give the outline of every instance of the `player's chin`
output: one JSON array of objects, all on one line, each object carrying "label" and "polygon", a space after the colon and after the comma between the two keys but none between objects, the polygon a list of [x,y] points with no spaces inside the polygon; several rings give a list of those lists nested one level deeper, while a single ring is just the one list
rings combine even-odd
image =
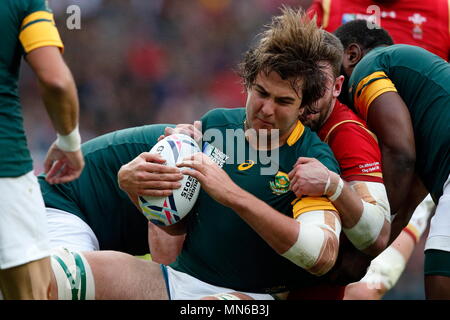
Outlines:
[{"label": "player's chin", "polygon": [[306,116],[301,116],[300,115],[299,120],[302,124],[306,126],[310,126],[312,121]]},{"label": "player's chin", "polygon": [[315,122],[310,120],[306,120],[302,121],[300,118],[301,123],[305,126],[309,128],[313,131],[317,131],[318,127],[317,122]]}]

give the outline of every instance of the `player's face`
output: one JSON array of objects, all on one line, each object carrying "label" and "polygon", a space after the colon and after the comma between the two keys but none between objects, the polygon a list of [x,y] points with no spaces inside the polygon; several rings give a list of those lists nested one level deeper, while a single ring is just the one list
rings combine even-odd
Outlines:
[{"label": "player's face", "polygon": [[340,94],[343,78],[342,76],[335,78],[332,69],[329,65],[325,70],[327,77],[326,91],[323,97],[317,101],[316,105],[310,107],[306,107],[302,108],[301,113],[299,118],[302,123],[310,128],[314,131],[318,131],[322,126],[328,118],[331,113],[337,97]]},{"label": "player's face", "polygon": [[256,130],[267,129],[265,130],[279,129],[280,141],[284,142],[294,128],[297,122],[300,110],[301,100],[301,93],[295,91],[288,80],[284,80],[275,72],[271,72],[268,76],[261,72],[257,77],[254,84],[247,91],[247,100],[246,105],[247,123],[248,127]]},{"label": "player's face", "polygon": [[316,105],[309,107],[302,108],[302,110],[299,118],[302,123],[307,126],[314,131],[318,131],[328,117],[330,113],[332,107],[335,101],[334,99],[333,92],[334,80],[333,82],[330,78],[327,82],[326,90],[324,96],[316,102]]},{"label": "player's face", "polygon": [[306,108],[302,109],[302,112],[299,118],[302,123],[307,126],[313,131],[317,132],[325,122],[331,112],[333,106],[335,102],[335,100],[332,94],[330,89],[327,89],[326,94],[322,98],[317,101],[317,105],[312,108]]}]

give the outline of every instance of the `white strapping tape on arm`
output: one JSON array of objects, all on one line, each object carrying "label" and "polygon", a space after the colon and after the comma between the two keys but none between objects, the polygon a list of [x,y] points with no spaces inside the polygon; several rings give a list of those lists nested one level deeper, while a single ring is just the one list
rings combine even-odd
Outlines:
[{"label": "white strapping tape on arm", "polygon": [[324,211],[309,211],[311,212],[306,212],[300,215],[297,219],[300,225],[299,228],[299,232],[297,240],[289,250],[281,255],[304,269],[309,269],[315,265],[320,254],[325,238],[323,229],[326,229],[334,233],[338,240],[341,228],[339,219],[335,219],[335,226],[336,230],[333,230],[329,225],[325,224]]},{"label": "white strapping tape on arm", "polygon": [[379,235],[384,223],[385,219],[383,212],[375,205],[362,201],[363,205],[363,212],[357,224],[351,228],[347,229],[343,228],[344,233],[357,249],[361,250],[365,249],[375,242]]},{"label": "white strapping tape on arm", "polygon": [[405,260],[402,254],[396,249],[392,247],[389,247],[373,260],[370,265],[366,274],[360,281],[366,283],[370,289],[381,289],[379,284],[383,284],[386,289],[389,290],[395,285],[402,273],[405,268],[406,264]]},{"label": "white strapping tape on arm", "polygon": [[52,250],[51,260],[51,264],[56,280],[58,291],[58,300],[95,300],[95,285],[92,272],[87,261],[81,253],[72,252],[65,248],[57,248]]},{"label": "white strapping tape on arm", "polygon": [[342,190],[344,186],[344,183],[342,179],[343,178],[339,178],[339,181],[336,189],[333,195],[329,196],[329,200],[333,202],[337,200],[341,194]]},{"label": "white strapping tape on arm", "polygon": [[63,151],[68,152],[74,152],[80,149],[81,145],[81,138],[78,125],[77,125],[74,130],[67,135],[61,135],[57,132],[57,139],[55,143],[57,147]]},{"label": "white strapping tape on arm", "polygon": [[375,200],[376,204],[369,203],[362,200],[363,207],[363,211],[359,221],[358,221],[356,225],[351,228],[343,228],[344,233],[357,249],[364,250],[376,241],[382,229],[385,220],[390,221],[389,217],[390,213],[388,200],[384,185],[380,183],[370,182],[360,182],[366,185],[371,197]]}]

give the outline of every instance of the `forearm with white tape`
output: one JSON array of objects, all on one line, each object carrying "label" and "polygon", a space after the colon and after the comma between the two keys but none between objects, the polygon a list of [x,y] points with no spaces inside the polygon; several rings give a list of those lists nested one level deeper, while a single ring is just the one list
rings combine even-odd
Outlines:
[{"label": "forearm with white tape", "polygon": [[68,152],[74,152],[80,149],[81,145],[81,137],[79,131],[78,124],[73,131],[66,135],[62,135],[58,133],[57,134],[57,139],[55,143],[57,147],[63,151]]},{"label": "forearm with white tape", "polygon": [[281,255],[284,257],[313,274],[320,276],[324,274],[330,270],[336,260],[339,244],[339,237],[341,229],[341,224],[337,214],[331,211],[318,210],[305,212],[298,216],[296,220],[299,224],[299,232],[297,240],[289,250]]},{"label": "forearm with white tape", "polygon": [[[398,250],[391,246],[386,249],[378,256],[374,259],[372,261],[365,276],[359,281],[367,284],[369,289],[382,289],[389,290],[395,285],[402,273],[405,268],[406,264],[405,258],[403,256]],[[385,287],[381,288],[381,283]]]},{"label": "forearm with white tape", "polygon": [[363,211],[359,220],[352,228],[343,228],[343,231],[356,248],[360,250],[363,250],[367,248],[377,240],[383,227],[385,220],[390,221],[390,209],[385,188],[383,184],[374,182],[359,181],[350,185],[354,191],[359,194],[362,199],[363,207]]}]

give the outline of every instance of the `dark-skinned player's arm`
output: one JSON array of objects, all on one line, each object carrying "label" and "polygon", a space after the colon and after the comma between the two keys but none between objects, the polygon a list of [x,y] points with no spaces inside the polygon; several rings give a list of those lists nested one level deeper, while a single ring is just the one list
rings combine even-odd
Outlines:
[{"label": "dark-skinned player's arm", "polygon": [[398,210],[395,218],[391,225],[391,233],[390,240],[388,244],[389,245],[394,241],[408,223],[410,220],[415,210],[427,195],[428,191],[421,180],[416,173],[414,174],[412,182],[411,187],[407,193],[407,198],[402,207]]},{"label": "dark-skinned player's arm", "polygon": [[[382,156],[383,176],[391,209],[391,213],[397,213],[401,207],[405,204],[411,185],[414,173],[415,159],[416,158],[415,149],[414,134],[409,111],[403,100],[397,92],[389,91],[382,94],[375,98],[368,108],[367,121],[369,127],[377,136]],[[395,235],[391,233],[395,238],[404,226],[398,226],[399,230]],[[399,221],[409,221],[399,216]]]}]

